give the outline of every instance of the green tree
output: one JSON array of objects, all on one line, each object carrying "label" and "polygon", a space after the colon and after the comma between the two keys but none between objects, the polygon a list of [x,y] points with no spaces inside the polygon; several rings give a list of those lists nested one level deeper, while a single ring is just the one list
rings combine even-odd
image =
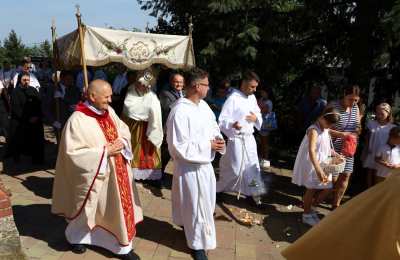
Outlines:
[{"label": "green tree", "polygon": [[[151,11],[151,15],[158,17],[158,23],[152,32],[187,34],[188,17],[193,16],[194,30],[193,37],[198,64],[221,77],[231,74],[237,74],[245,68],[255,69],[258,73],[276,86],[288,86],[301,80],[326,80],[333,68],[344,70],[346,77],[353,81],[360,83],[361,87],[368,87],[371,78],[382,65],[382,58],[386,57],[392,37],[398,37],[394,31],[387,30],[385,19],[390,13],[393,17],[400,12],[400,8],[394,9],[395,4],[394,0],[261,0],[195,0],[191,1],[177,0],[137,0],[144,10]],[[399,20],[391,19],[400,27]],[[299,93],[305,92],[302,88]]]},{"label": "green tree", "polygon": [[28,49],[29,55],[32,56],[40,57],[51,58],[53,54],[52,51],[52,47],[49,42],[50,41],[46,40],[44,41],[38,45],[36,45]]},{"label": "green tree", "polygon": [[43,56],[49,58],[51,58],[53,54],[52,47],[52,46],[48,40],[45,40],[44,42],[40,44],[40,48]]},{"label": "green tree", "polygon": [[4,41],[4,46],[3,44],[4,51],[4,55],[5,59],[9,60],[12,64],[17,65],[21,62],[23,58],[27,53],[25,46],[22,42],[21,38],[17,36],[16,32],[12,29],[8,36]]},{"label": "green tree", "polygon": [[[339,49],[334,43],[339,44],[343,38],[338,30],[329,25],[336,17],[333,13],[333,7],[329,1],[306,1],[284,0],[277,1],[261,0],[248,1],[244,0],[214,0],[204,1],[196,0],[191,2],[180,0],[171,1],[163,0],[146,1],[138,0],[144,10],[152,10],[152,15],[158,16],[158,24],[153,31],[163,33],[172,33],[187,34],[188,16],[193,16],[194,30],[193,38],[199,65],[205,67],[221,77],[231,74],[236,74],[245,68],[252,68],[273,82],[285,81],[297,77],[292,75],[288,77],[288,73],[302,74],[310,60],[327,63],[334,58],[334,54],[326,55],[326,48]],[[342,22],[345,26],[350,23],[350,18],[342,18]],[[327,38],[335,38],[334,42]]]},{"label": "green tree", "polygon": [[3,46],[2,45],[1,40],[0,43],[0,65],[1,67],[4,62],[5,61],[7,60],[5,56],[5,50]]},{"label": "green tree", "polygon": [[30,56],[37,57],[41,57],[42,55],[42,53],[40,47],[36,45],[33,46],[28,48],[27,49],[28,55]]},{"label": "green tree", "polygon": [[[215,81],[227,77],[234,77],[246,68],[253,69],[265,80],[264,84],[274,89],[282,132],[293,127],[293,109],[311,81],[322,82],[328,86],[332,98],[342,93],[340,88],[346,83],[345,79],[358,83],[362,88],[367,89],[371,78],[377,77],[377,91],[382,94],[377,97],[393,97],[394,90],[399,89],[400,75],[399,67],[400,51],[399,47],[400,37],[400,0],[253,0],[194,0],[190,1],[178,0],[138,0],[140,5],[158,19],[158,24],[150,31],[160,33],[187,34],[189,17],[193,17],[194,30],[193,35],[197,64],[210,72]],[[333,75],[343,76],[342,80],[333,79]]]}]

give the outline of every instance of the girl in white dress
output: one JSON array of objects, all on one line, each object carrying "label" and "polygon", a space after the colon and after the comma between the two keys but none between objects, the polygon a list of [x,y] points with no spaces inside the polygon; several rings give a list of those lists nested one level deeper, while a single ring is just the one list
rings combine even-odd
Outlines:
[{"label": "girl in white dress", "polygon": [[376,182],[380,182],[384,180],[391,174],[395,173],[399,173],[400,169],[400,127],[396,126],[390,130],[388,139],[386,144],[382,145],[376,154],[376,158],[375,159],[377,163]]},{"label": "girl in white dress", "polygon": [[366,127],[368,132],[367,133],[366,142],[365,146],[367,150],[366,156],[363,162],[363,167],[367,169],[367,186],[369,187],[373,186],[376,182],[376,170],[377,166],[375,160],[376,155],[379,150],[382,146],[386,144],[388,139],[390,130],[396,126],[391,122],[393,121],[392,110],[390,105],[386,103],[382,103],[376,106],[376,119],[369,120]]},{"label": "girl in white dress", "polygon": [[[300,186],[304,186],[306,189],[303,199],[304,212],[302,216],[303,223],[313,226],[320,221],[315,211],[312,210],[313,203],[317,201],[321,201],[322,198],[318,198],[318,191],[332,188],[332,176],[325,173],[319,163],[326,161],[333,153],[331,138],[329,134],[329,128],[339,121],[340,115],[338,111],[331,107],[324,110],[315,123],[308,128],[306,133],[299,148],[294,167],[293,172],[292,182]],[[321,192],[319,196],[327,193]]]}]

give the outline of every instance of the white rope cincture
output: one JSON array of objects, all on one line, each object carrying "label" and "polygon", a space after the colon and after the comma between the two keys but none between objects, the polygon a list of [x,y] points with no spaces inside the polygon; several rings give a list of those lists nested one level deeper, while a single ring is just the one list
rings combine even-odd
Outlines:
[{"label": "white rope cincture", "polygon": [[241,132],[240,132],[238,136],[235,136],[235,138],[239,138],[240,142],[241,140],[242,148],[242,154],[241,163],[239,171],[239,175],[238,179],[234,185],[234,187],[239,184],[239,190],[237,196],[237,200],[241,199],[240,198],[241,192],[241,186],[243,177],[244,169],[245,155],[249,161],[250,156],[249,158],[248,152],[246,148],[245,141],[245,134]]}]

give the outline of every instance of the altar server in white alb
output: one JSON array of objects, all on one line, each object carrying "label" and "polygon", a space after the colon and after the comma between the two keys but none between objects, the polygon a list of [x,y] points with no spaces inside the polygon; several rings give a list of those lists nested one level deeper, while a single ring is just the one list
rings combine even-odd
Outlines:
[{"label": "altar server in white alb", "polygon": [[192,249],[192,254],[195,260],[207,260],[205,250],[216,249],[216,236],[213,216],[215,205],[216,182],[213,168],[211,164],[216,152],[224,153],[225,145],[213,112],[204,100],[209,89],[208,73],[199,69],[192,69],[186,78],[186,98],[179,99],[171,111],[167,121],[167,138],[168,148],[174,163],[174,175],[172,187],[172,213],[174,223],[185,228],[184,229],[188,247]]},{"label": "altar server in white alb", "polygon": [[230,95],[224,104],[219,119],[219,125],[222,131],[228,138],[226,154],[221,158],[219,166],[220,168],[220,178],[217,184],[217,192],[236,192],[238,197],[242,194],[248,197],[250,203],[258,206],[262,206],[260,197],[266,192],[260,169],[257,151],[257,145],[253,135],[254,127],[260,130],[262,123],[262,119],[261,112],[254,94],[258,85],[260,80],[257,74],[248,70],[243,75],[239,90],[234,90]]}]

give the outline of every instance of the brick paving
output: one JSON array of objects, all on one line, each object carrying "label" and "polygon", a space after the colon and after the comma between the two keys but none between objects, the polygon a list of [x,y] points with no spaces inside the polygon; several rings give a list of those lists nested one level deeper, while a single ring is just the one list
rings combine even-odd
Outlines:
[{"label": "brick paving", "polygon": [[[265,173],[266,180],[271,184],[270,192],[264,199],[267,205],[266,209],[260,210],[248,206],[243,199],[238,201],[235,196],[227,194],[223,195],[223,202],[217,205],[215,214],[217,235],[217,249],[208,252],[209,260],[221,259],[228,260],[278,260],[283,259],[279,252],[307,231],[308,227],[301,223],[301,210],[298,206],[301,202],[301,190],[290,183],[290,171],[283,168],[272,168],[271,173]],[[65,220],[50,213],[51,197],[51,190],[54,174],[54,161],[56,154],[56,146],[50,142],[46,146],[46,159],[48,163],[44,169],[39,169],[29,166],[29,160],[25,157],[18,166],[6,159],[0,165],[4,184],[10,189],[15,221],[20,234],[23,248],[27,256],[31,259],[88,259],[92,260],[101,259],[118,259],[103,249],[90,247],[84,255],[76,255],[70,252],[64,236]],[[135,251],[142,259],[167,260],[191,259],[185,243],[184,232],[172,223],[171,214],[171,192],[169,188],[164,188],[160,191],[146,185],[138,184],[138,189],[145,216],[144,221],[137,226],[138,230],[134,245]],[[260,221],[259,225],[248,226],[240,220],[246,213],[255,219]],[[324,214],[328,211],[320,209]]]}]

